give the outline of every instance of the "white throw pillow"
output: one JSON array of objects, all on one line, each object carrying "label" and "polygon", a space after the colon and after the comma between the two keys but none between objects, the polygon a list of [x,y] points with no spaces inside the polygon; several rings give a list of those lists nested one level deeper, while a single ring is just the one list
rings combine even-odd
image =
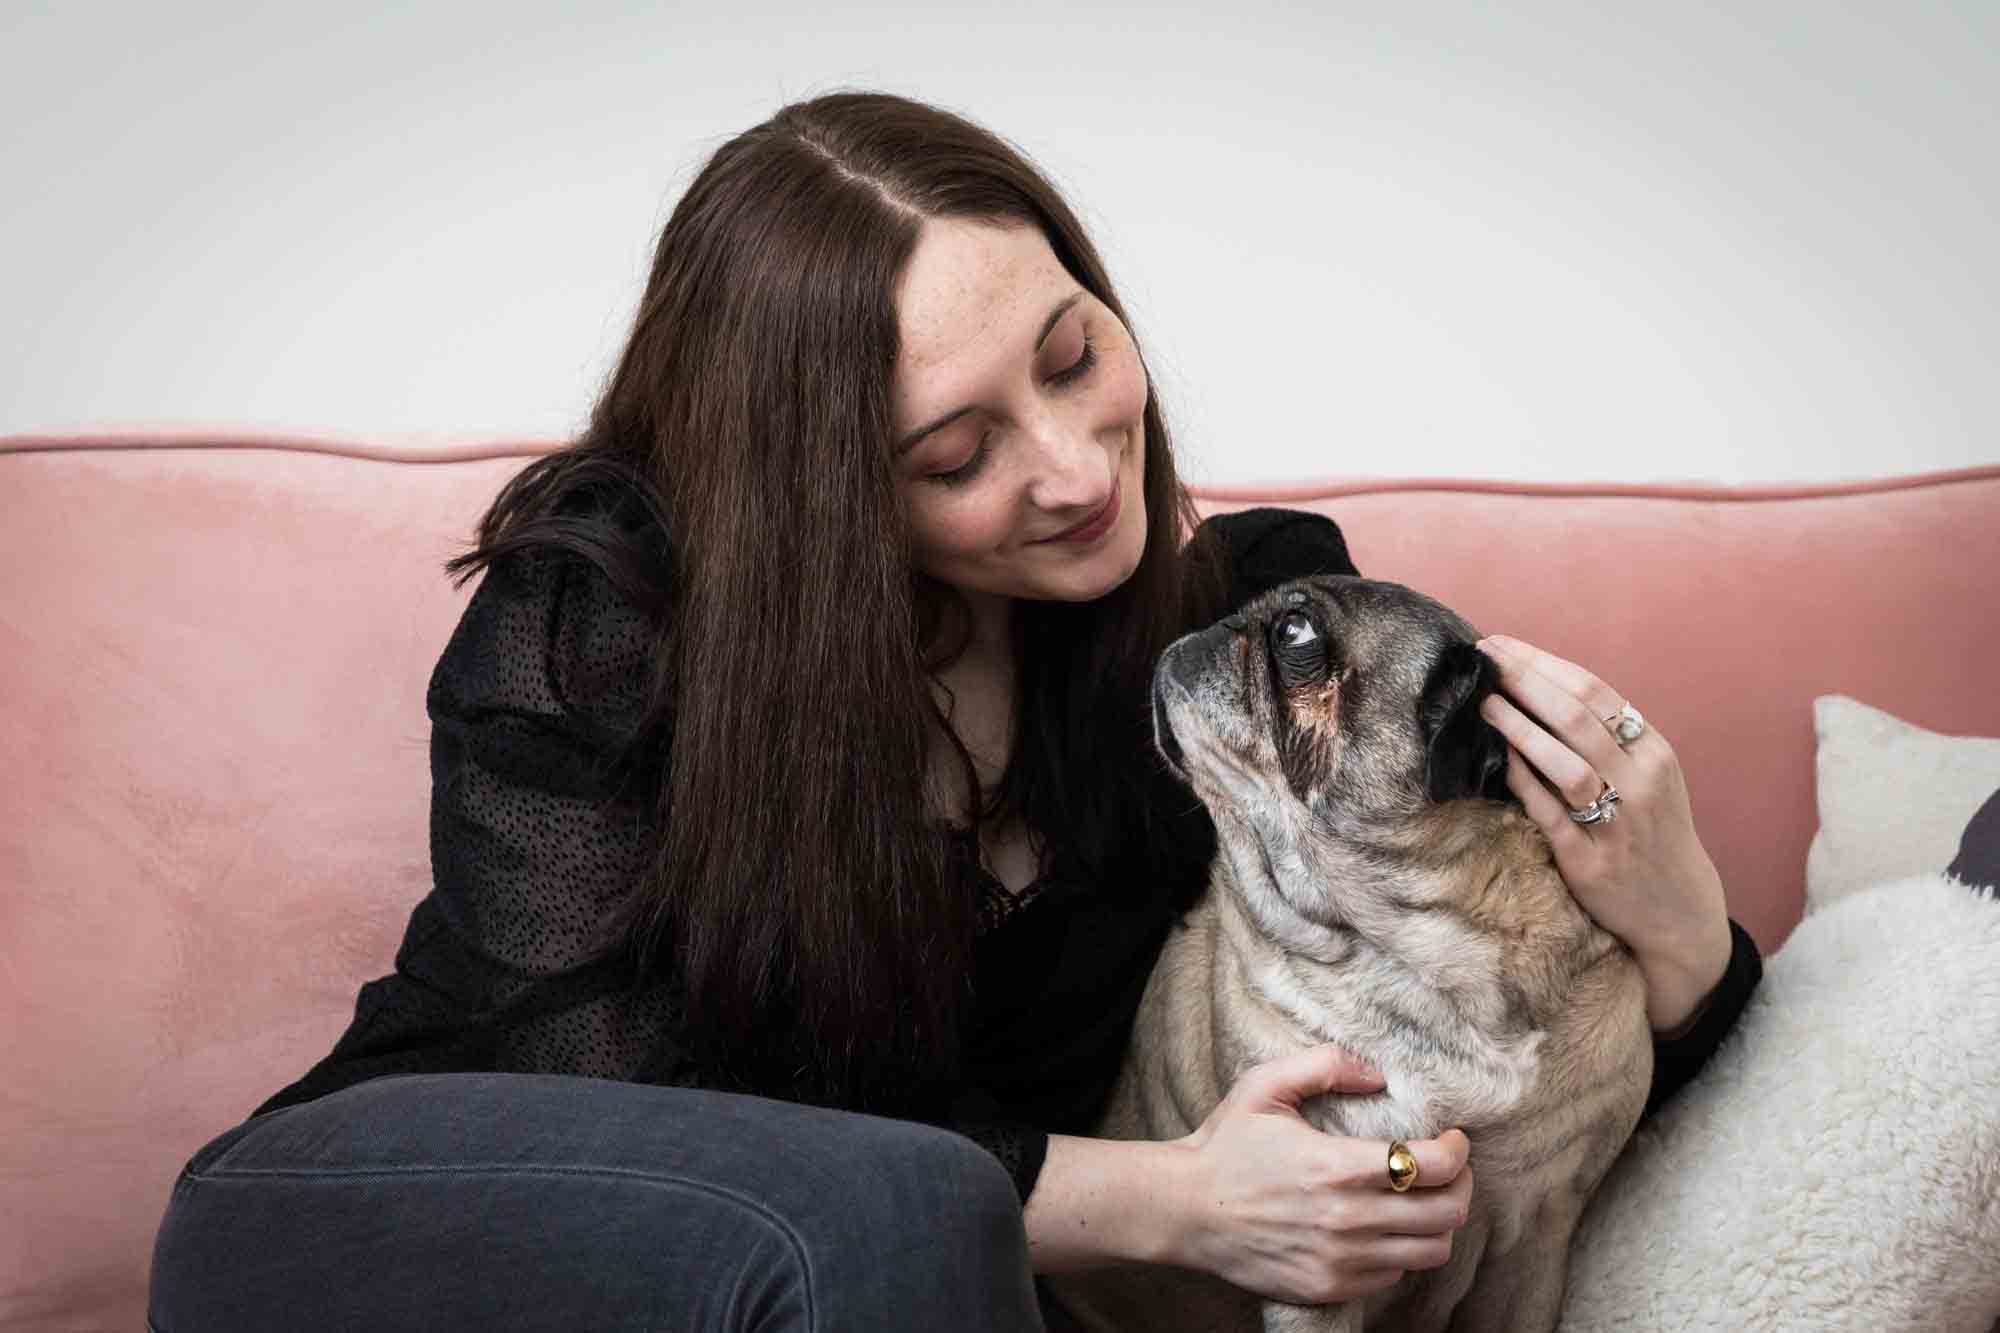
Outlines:
[{"label": "white throw pillow", "polygon": [[1575,1238],[1562,1330],[1567,1333],[1613,1330],[1930,1330],[1986,1333],[2000,1313],[2000,996],[2000,904],[1937,872],[1853,892],[1804,920],[1765,966],[1764,978],[1736,1025],[1701,1073],[1640,1128],[1594,1198]]},{"label": "white throw pillow", "polygon": [[1945,869],[1953,862],[1970,820],[2000,787],[2000,739],[1952,736],[1923,729],[1846,696],[1828,695],[1814,699],[1818,826],[1807,857],[1805,912],[1809,915],[1854,892],[1896,878]]}]

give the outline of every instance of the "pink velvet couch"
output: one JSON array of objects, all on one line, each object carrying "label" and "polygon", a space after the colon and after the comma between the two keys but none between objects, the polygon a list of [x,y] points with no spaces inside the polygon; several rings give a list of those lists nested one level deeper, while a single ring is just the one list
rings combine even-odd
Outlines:
[{"label": "pink velvet couch", "polygon": [[[425,684],[464,600],[439,573],[499,484],[547,443],[420,448],[188,434],[0,439],[0,1177],[0,1329],[141,1329],[151,1239],[179,1163],[325,1052],[345,1025],[358,984],[388,969],[407,913],[428,887]],[[1768,953],[1800,917],[1805,853],[1814,828],[1812,696],[1842,691],[1932,729],[2000,736],[1999,467],[1849,485],[1772,488],[1569,486],[1366,479],[1204,494],[1206,510],[1272,503],[1324,510],[1339,519],[1362,571],[1426,589],[1487,629],[1520,636],[1588,665],[1623,690],[1675,744],[1690,779],[1698,825],[1727,883],[1731,907]]]}]

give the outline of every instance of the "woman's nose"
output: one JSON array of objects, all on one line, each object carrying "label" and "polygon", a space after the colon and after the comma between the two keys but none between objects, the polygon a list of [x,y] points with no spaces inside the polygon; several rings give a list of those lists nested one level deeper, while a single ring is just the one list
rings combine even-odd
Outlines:
[{"label": "woman's nose", "polygon": [[1105,500],[1107,480],[1111,469],[1107,450],[1081,422],[1066,422],[1054,414],[1044,414],[1033,433],[1037,456],[1037,484],[1034,497],[1039,506],[1050,509],[1095,505]]}]

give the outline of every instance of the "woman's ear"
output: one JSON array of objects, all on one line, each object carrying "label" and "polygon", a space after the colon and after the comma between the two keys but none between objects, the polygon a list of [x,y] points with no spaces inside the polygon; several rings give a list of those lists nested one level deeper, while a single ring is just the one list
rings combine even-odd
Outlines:
[{"label": "woman's ear", "polygon": [[1419,718],[1426,744],[1426,789],[1430,799],[1437,802],[1472,797],[1506,800],[1512,796],[1506,785],[1507,741],[1479,712],[1478,702],[1497,688],[1497,671],[1490,659],[1469,642],[1454,642],[1446,648],[1430,671],[1419,708]]}]

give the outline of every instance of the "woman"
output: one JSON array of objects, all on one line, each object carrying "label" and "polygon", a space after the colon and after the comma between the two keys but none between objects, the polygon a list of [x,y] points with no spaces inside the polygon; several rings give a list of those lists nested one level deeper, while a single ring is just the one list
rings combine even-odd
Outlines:
[{"label": "woman", "polygon": [[[1194,1135],[1170,1144],[1089,1139],[1164,931],[1204,885],[1214,828],[1153,754],[1146,703],[1152,662],[1166,643],[1288,577],[1354,569],[1330,520],[1268,508],[1197,525],[1137,346],[1096,253],[1064,202],[1013,149],[960,117],[891,96],[843,92],[787,107],[716,151],[666,224],[628,345],[583,437],[509,483],[450,572],[485,574],[431,680],[434,890],[413,911],[393,973],[362,988],[351,1027],[327,1058],[189,1161],[156,1244],[151,1312],[160,1332],[297,1321],[388,1327],[1032,1328],[1051,1317],[1032,1274],[1125,1258],[1198,1267],[1280,1300],[1344,1300],[1444,1261],[1475,1184],[1463,1131],[1414,1144],[1419,1189],[1388,1188],[1385,1144],[1321,1135],[1292,1109],[1315,1092],[1379,1088],[1380,1078],[1331,1046],[1252,1069]],[[1571,891],[1642,960],[1659,1048],[1653,1105],[1690,1076],[1743,1007],[1759,965],[1694,834],[1677,770],[1622,774],[1623,819],[1584,829],[1528,767],[1581,807],[1602,789],[1585,732],[1622,703],[1577,669],[1524,645],[1493,645],[1513,706],[1490,715],[1518,749],[1508,782],[1551,835]]]}]

